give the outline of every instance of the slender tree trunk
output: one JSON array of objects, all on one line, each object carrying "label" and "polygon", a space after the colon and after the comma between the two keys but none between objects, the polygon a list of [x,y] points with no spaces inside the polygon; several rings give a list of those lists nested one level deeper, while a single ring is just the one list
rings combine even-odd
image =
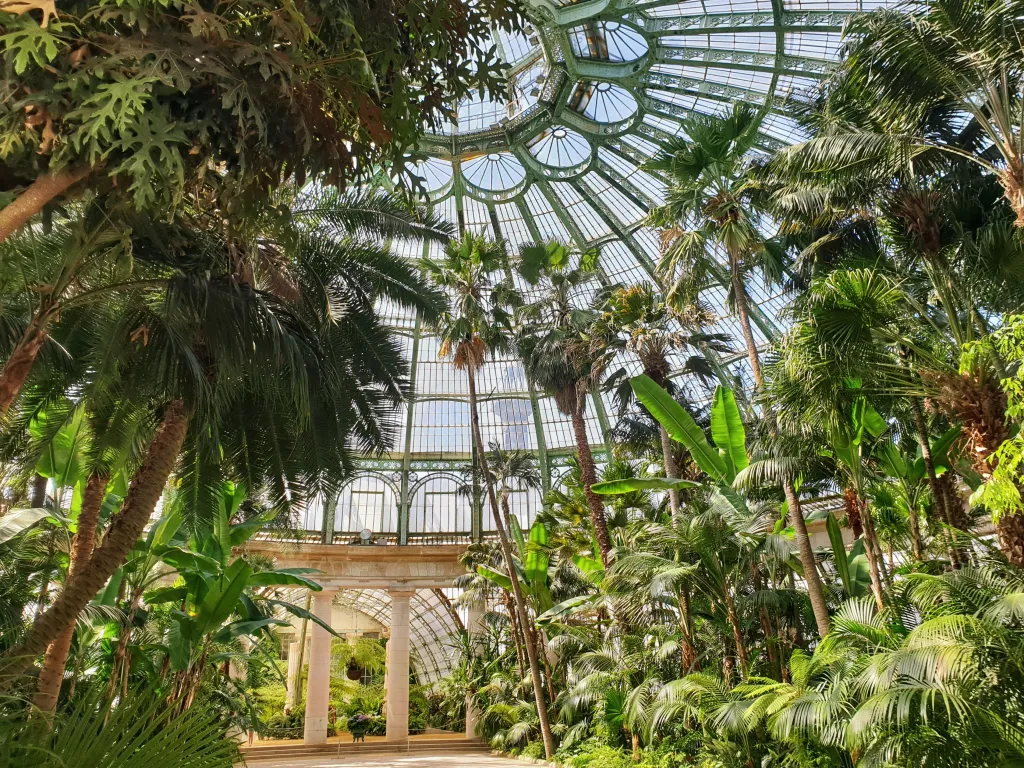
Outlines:
[{"label": "slender tree trunk", "polygon": [[[920,399],[912,395],[910,399],[916,429],[934,505],[939,516],[950,528],[954,528],[946,502],[945,496],[940,486],[931,451],[928,432],[923,409]],[[920,560],[920,553],[923,548],[915,515],[915,511],[911,509],[913,545],[916,559]],[[947,532],[947,541],[952,567],[959,568],[959,557],[954,544],[951,530]]]},{"label": "slender tree trunk", "polygon": [[688,588],[684,586],[678,592],[678,599],[680,614],[680,625],[682,640],[681,645],[681,661],[682,675],[685,676],[698,669],[698,655],[693,641],[692,630],[692,615]]},{"label": "slender tree trunk", "polygon": [[32,478],[29,484],[27,498],[27,503],[30,508],[43,508],[46,503],[46,492],[49,479],[37,473]]},{"label": "slender tree trunk", "polygon": [[0,210],[0,242],[2,242],[42,210],[44,206],[79,181],[85,178],[91,171],[87,169],[75,171],[68,170],[52,175],[45,173],[41,175],[20,195],[11,203]]},{"label": "slender tree trunk", "polygon": [[[760,607],[758,611],[759,620],[764,637],[769,662],[773,671],[776,675],[775,679],[781,681],[782,675],[782,664],[779,655],[779,638],[774,629],[766,608]],[[759,569],[756,563],[751,566],[752,585],[755,591],[761,591],[764,587]]]},{"label": "slender tree trunk", "polygon": [[763,385],[763,378],[756,344],[751,328],[748,303],[741,267],[737,256],[730,254],[730,274],[737,314],[739,319],[747,350],[748,359],[756,386],[760,389]]},{"label": "slender tree trunk", "polygon": [[48,336],[50,323],[56,311],[52,303],[47,302],[35,311],[28,325],[0,371],[0,415],[5,414],[18,396],[23,387]]},{"label": "slender tree trunk", "polygon": [[[674,455],[672,441],[665,427],[659,424],[659,430],[665,473],[667,477],[678,478],[679,471]],[[674,525],[679,525],[681,521],[681,496],[678,489],[670,489],[669,494],[671,517]]]},{"label": "slender tree trunk", "polygon": [[525,643],[522,632],[520,630],[514,599],[510,592],[505,592],[506,611],[508,612],[514,645],[516,653],[518,670],[520,678],[525,677],[527,664],[525,657]]},{"label": "slender tree trunk", "polygon": [[877,607],[880,611],[884,609],[884,593],[880,573],[877,542],[874,533],[873,518],[866,502],[858,496],[857,502],[863,527],[864,545],[864,551],[868,562],[872,591],[875,598]]},{"label": "slender tree trunk", "polygon": [[[301,625],[297,665],[293,681],[289,681],[289,685],[293,686],[292,691],[292,708],[298,702],[301,697],[302,670],[303,666],[309,619],[303,618]],[[312,592],[307,590],[305,609],[307,613],[311,610],[312,604]]]},{"label": "slender tree trunk", "polygon": [[800,557],[804,572],[804,576],[818,631],[819,637],[824,638],[830,630],[830,619],[823,587],[810,541],[800,502],[792,482],[788,479],[783,482],[783,488],[788,504],[791,520],[793,524]]},{"label": "slender tree trunk", "polygon": [[725,586],[724,595],[728,621],[732,630],[742,677],[745,681],[749,676],[749,657],[745,643],[739,623],[734,600],[731,593],[729,586]]},{"label": "slender tree trunk", "polygon": [[473,439],[476,445],[481,474],[485,481],[488,498],[512,587],[516,610],[523,631],[542,737],[547,759],[551,759],[555,751],[555,747],[545,699],[536,646],[531,640],[530,626],[521,587],[515,567],[511,546],[498,503],[492,477],[489,471],[479,419],[475,377],[475,372],[471,366],[467,368]]},{"label": "slender tree trunk", "polygon": [[177,400],[167,404],[162,421],[149,445],[145,458],[135,473],[120,513],[115,516],[102,541],[74,581],[34,623],[23,641],[0,656],[0,669],[7,680],[0,685],[9,687],[15,675],[27,669],[67,625],[72,622],[123,563],[145,527],[160,497],[177,460],[187,432],[189,417],[183,402]]},{"label": "slender tree trunk", "polygon": [[[93,553],[99,519],[109,477],[105,474],[92,474],[87,481],[77,522],[78,528],[73,538],[65,590],[73,584]],[[72,620],[48,646],[41,671],[38,678],[34,706],[44,713],[52,713],[55,709],[63,680],[68,654],[73,640],[76,622]]]},{"label": "slender tree trunk", "polygon": [[572,414],[572,421],[577,445],[579,462],[585,495],[587,499],[591,518],[604,567],[609,568],[611,564],[610,559],[611,541],[604,512],[604,505],[602,499],[590,489],[596,481],[596,469],[586,431],[586,425],[584,416],[585,398],[580,397]]}]

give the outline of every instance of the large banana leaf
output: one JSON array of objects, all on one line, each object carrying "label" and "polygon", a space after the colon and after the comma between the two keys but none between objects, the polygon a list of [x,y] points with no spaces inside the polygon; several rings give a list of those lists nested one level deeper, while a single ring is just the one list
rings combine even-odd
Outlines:
[{"label": "large banana leaf", "polygon": [[252,635],[261,630],[272,625],[288,626],[288,622],[270,617],[254,620],[241,620],[232,622],[224,626],[212,635],[213,642],[220,643],[226,643],[244,635]]},{"label": "large banana leaf", "polygon": [[861,597],[869,593],[870,587],[870,570],[864,550],[864,539],[858,539],[848,554],[846,550],[841,529],[837,520],[830,513],[826,519],[826,527],[829,537],[837,572],[847,598]]},{"label": "large banana leaf", "polygon": [[672,439],[683,444],[690,452],[694,460],[705,473],[717,480],[724,480],[726,473],[725,462],[717,450],[709,444],[703,432],[689,413],[671,398],[666,391],[646,375],[641,375],[631,379],[631,385],[639,400],[666,430]]},{"label": "large banana leaf", "polygon": [[[304,619],[313,622],[333,635],[339,637],[343,636],[333,629],[330,624],[324,621],[314,613],[289,602],[273,599],[269,599],[265,601],[271,605],[279,607],[300,619]],[[243,604],[245,601],[245,596],[243,595]]]},{"label": "large banana leaf", "polygon": [[548,545],[548,532],[542,523],[536,521],[531,527],[529,534],[529,542],[524,563],[524,569],[527,581],[537,582],[546,580],[550,557],[544,548]]},{"label": "large banana leaf", "polygon": [[700,487],[702,483],[676,478],[624,478],[624,479],[605,481],[593,484],[590,488],[594,493],[602,495],[615,495],[644,490],[676,490],[686,488]]},{"label": "large banana leaf", "polygon": [[17,535],[30,528],[41,520],[51,516],[51,511],[44,508],[24,508],[12,510],[0,518],[0,543],[4,543]]},{"label": "large banana leaf", "polygon": [[749,465],[749,460],[746,449],[746,435],[741,415],[733,391],[720,385],[715,390],[712,404],[711,419],[712,438],[726,462],[726,482],[732,483],[737,473]]},{"label": "large banana leaf", "polygon": [[596,603],[603,600],[603,596],[599,593],[570,598],[554,606],[537,617],[537,625],[546,625],[565,618],[574,614],[593,609]]},{"label": "large banana leaf", "polygon": [[195,618],[199,635],[204,635],[224,623],[237,606],[240,596],[246,587],[252,574],[252,567],[242,559],[233,561],[217,584],[211,585],[196,614]]},{"label": "large banana leaf", "polygon": [[485,565],[478,565],[476,570],[478,574],[482,576],[501,588],[511,593],[513,589],[510,577]]},{"label": "large banana leaf", "polygon": [[322,591],[322,586],[318,583],[301,575],[283,570],[273,570],[254,573],[249,579],[248,586],[252,587],[259,586],[298,586],[305,587],[313,591]]}]

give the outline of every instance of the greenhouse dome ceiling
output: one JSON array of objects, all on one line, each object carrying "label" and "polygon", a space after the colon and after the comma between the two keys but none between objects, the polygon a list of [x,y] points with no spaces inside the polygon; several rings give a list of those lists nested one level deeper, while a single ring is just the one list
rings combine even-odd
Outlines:
[{"label": "greenhouse dome ceiling", "polygon": [[[879,6],[875,0],[592,0],[578,3],[526,0],[530,22],[521,33],[496,32],[493,41],[508,67],[506,95],[501,99],[469,98],[453,106],[452,122],[425,136],[416,168],[430,207],[463,231],[504,239],[513,254],[524,244],[551,239],[599,249],[602,284],[650,284],[659,254],[659,235],[642,223],[648,210],[664,201],[665,181],[641,166],[681,130],[681,121],[693,113],[720,114],[737,100],[768,108],[757,146],[759,151],[772,151],[806,137],[786,106],[790,97],[814,89],[837,57],[844,22],[850,14]],[[404,408],[393,454],[364,460],[364,472],[343,491],[332,515],[310,508],[305,527],[347,536],[368,527],[386,541],[468,541],[487,535],[490,524],[471,495],[456,493],[472,453],[466,377],[439,356],[439,341],[410,314],[388,313],[412,364],[414,398]],[[546,489],[557,485],[575,449],[571,424],[550,399],[531,387],[519,362],[510,357],[487,360],[478,381],[484,442],[537,453]],[[749,388],[751,381],[739,327],[727,310],[727,276],[723,269],[718,280],[704,288],[703,302],[715,314],[707,332],[729,336],[735,355],[700,350],[722,374]],[[762,346],[778,329],[786,299],[780,286],[768,286],[753,273],[748,283],[754,336]],[[592,396],[586,424],[596,458],[601,462],[615,415],[609,394]],[[539,492],[514,492],[511,506],[526,524],[541,506]],[[407,240],[391,247],[411,259],[441,255],[438,246]],[[710,384],[679,375],[675,382],[694,403],[707,401]],[[691,353],[683,350],[671,361],[678,375]]]}]

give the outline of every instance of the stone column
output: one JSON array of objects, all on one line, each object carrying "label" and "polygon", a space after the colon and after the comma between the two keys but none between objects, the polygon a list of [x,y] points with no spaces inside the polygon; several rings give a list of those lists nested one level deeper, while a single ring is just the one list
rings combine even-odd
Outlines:
[{"label": "stone column", "polygon": [[[304,735],[304,745],[325,744],[327,737],[331,665],[331,634],[318,624],[310,622],[311,638],[305,712]],[[313,613],[327,624],[331,624],[333,599],[336,591],[326,589],[313,595]]]},{"label": "stone column", "polygon": [[[475,655],[479,653],[479,638],[482,631],[482,623],[484,612],[482,606],[469,606],[467,614],[466,628],[470,641],[470,647]],[[471,696],[467,693],[466,702],[466,711],[465,732],[466,738],[473,739],[478,738],[477,730],[480,718],[480,712],[472,705]]]},{"label": "stone column", "polygon": [[299,641],[293,641],[289,645],[287,677],[286,678],[286,696],[284,708],[285,712],[289,714],[295,703],[297,688],[299,683],[300,673],[298,666],[300,647]]},{"label": "stone column", "polygon": [[391,742],[406,742],[409,735],[409,714],[410,598],[415,594],[415,590],[390,589],[389,593],[392,601],[390,635],[387,645],[386,730],[386,741]]}]

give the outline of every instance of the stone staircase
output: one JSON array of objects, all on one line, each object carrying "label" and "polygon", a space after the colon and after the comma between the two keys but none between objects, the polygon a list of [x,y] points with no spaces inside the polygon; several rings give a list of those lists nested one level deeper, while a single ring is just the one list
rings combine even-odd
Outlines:
[{"label": "stone staircase", "polygon": [[410,739],[406,743],[377,741],[351,743],[347,742],[335,742],[319,745],[305,745],[300,742],[280,742],[275,744],[247,746],[241,748],[241,752],[247,764],[251,765],[286,759],[306,757],[339,757],[368,756],[393,753],[406,753],[418,755],[427,755],[453,753],[491,753],[490,745],[478,739],[456,738],[427,738]]}]

